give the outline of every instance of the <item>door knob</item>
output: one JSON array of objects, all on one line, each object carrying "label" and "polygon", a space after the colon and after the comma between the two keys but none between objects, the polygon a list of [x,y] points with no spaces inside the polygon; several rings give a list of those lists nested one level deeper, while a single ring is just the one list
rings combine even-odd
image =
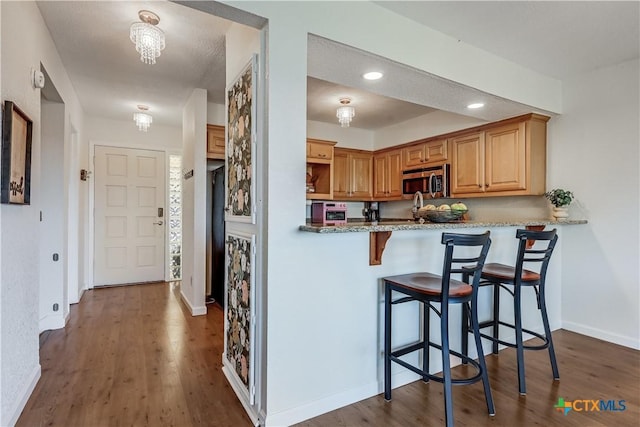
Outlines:
[{"label": "door knob", "polygon": [[163,225],[163,221],[162,220],[158,222],[154,222],[153,224],[159,225]]}]

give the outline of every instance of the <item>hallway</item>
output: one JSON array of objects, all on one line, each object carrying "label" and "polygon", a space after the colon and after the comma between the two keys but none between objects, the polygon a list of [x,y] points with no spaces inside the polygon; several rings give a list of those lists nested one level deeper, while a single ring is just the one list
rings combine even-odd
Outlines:
[{"label": "hallway", "polygon": [[223,348],[223,312],[218,306],[210,305],[206,316],[192,317],[180,302],[179,290],[171,283],[160,283],[97,289],[85,292],[80,303],[73,306],[66,328],[41,334],[40,357],[42,376],[17,423],[17,427],[52,426],[77,427],[151,426],[252,426],[251,422],[221,371],[221,356]]}]

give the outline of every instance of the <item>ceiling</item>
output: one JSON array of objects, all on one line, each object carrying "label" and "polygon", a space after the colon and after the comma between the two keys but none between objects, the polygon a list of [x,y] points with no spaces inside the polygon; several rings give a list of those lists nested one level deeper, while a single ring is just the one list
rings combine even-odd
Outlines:
[{"label": "ceiling", "polygon": [[[89,115],[129,121],[138,104],[148,104],[155,123],[180,126],[182,118],[182,108],[193,88],[206,88],[210,102],[224,104],[225,76],[225,34],[232,22],[175,3],[162,1],[38,1],[38,5],[85,112]],[[560,79],[639,57],[639,2],[533,2],[383,1],[376,4],[465,42],[546,75]],[[310,120],[337,123],[335,113],[340,96],[350,96],[357,113],[351,126],[365,129],[376,129],[441,109],[490,121],[531,111],[531,107],[495,97],[353,48],[310,35],[309,42],[307,114]],[[137,20],[140,9],[149,9],[159,15],[161,28],[167,36],[166,48],[155,65],[142,64],[129,38],[129,26]],[[395,77],[374,82],[364,81],[360,75],[373,66]],[[474,97],[490,101],[490,107],[472,112],[461,106]]]}]

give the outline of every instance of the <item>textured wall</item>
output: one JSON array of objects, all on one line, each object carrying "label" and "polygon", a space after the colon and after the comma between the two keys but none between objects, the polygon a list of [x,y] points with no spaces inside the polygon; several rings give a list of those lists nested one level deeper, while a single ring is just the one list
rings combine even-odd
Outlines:
[{"label": "textured wall", "polygon": [[0,425],[8,425],[16,421],[40,373],[38,333],[39,281],[39,266],[41,190],[40,91],[31,87],[29,78],[31,69],[45,68],[65,102],[66,107],[65,122],[72,121],[76,130],[81,134],[83,130],[82,113],[79,103],[35,2],[0,2],[2,67],[0,73],[1,100],[12,100],[33,120],[31,206],[0,206],[0,215],[2,219],[0,226],[0,273],[1,283],[0,318]]}]

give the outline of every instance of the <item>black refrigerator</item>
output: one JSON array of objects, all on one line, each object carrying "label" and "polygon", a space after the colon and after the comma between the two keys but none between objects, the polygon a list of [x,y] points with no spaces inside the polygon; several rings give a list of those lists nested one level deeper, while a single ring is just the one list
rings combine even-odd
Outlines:
[{"label": "black refrigerator", "polygon": [[214,300],[219,304],[224,307],[224,299],[225,257],[225,224],[224,220],[225,176],[225,167],[223,166],[212,171],[212,196],[211,225],[212,239],[211,262],[211,294],[209,298]]}]

